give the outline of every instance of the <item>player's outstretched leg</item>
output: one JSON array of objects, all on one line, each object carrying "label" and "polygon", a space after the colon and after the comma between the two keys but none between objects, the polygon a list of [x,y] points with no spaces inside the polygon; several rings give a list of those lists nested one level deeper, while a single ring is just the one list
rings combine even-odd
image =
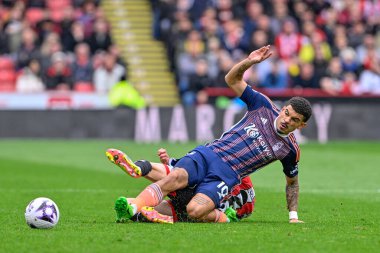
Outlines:
[{"label": "player's outstretched leg", "polygon": [[127,173],[131,176],[136,178],[141,177],[142,173],[142,172],[141,168],[134,163],[126,154],[119,150],[115,149],[109,149],[106,151],[106,155],[108,159],[119,167],[125,172]]},{"label": "player's outstretched leg", "polygon": [[117,215],[116,222],[119,223],[124,223],[130,221],[130,220],[133,215],[133,207],[128,203],[127,198],[123,197],[120,197],[116,200],[114,208],[116,212],[116,217]]},{"label": "player's outstretched leg", "polygon": [[149,207],[145,206],[144,208],[143,206],[140,213],[148,220],[155,223],[173,224],[173,217],[171,216],[161,214],[154,209],[154,207]]}]

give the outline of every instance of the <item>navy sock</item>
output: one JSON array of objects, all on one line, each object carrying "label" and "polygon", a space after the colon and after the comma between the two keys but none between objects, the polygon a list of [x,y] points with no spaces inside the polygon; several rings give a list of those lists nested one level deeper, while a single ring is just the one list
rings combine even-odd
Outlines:
[{"label": "navy sock", "polygon": [[152,169],[152,166],[150,162],[145,160],[139,160],[135,162],[136,165],[140,167],[142,172],[142,176],[146,176]]}]

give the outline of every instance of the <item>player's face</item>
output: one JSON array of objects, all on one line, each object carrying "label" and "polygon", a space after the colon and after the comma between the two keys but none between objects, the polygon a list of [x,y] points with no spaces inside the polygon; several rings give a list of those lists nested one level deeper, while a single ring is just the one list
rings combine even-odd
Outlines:
[{"label": "player's face", "polygon": [[293,109],[291,105],[286,105],[288,106],[284,106],[280,112],[280,113],[276,122],[276,127],[278,131],[284,134],[288,134],[296,129],[300,129],[306,126],[306,123],[302,120],[304,119],[303,115],[302,115],[298,113]]}]

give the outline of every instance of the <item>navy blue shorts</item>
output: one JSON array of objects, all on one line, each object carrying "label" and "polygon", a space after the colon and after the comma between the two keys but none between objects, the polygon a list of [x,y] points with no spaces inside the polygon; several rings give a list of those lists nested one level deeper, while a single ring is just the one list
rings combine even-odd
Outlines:
[{"label": "navy blue shorts", "polygon": [[234,186],[240,182],[238,174],[234,171],[217,155],[210,149],[204,146],[199,146],[179,160],[175,165],[175,167],[182,168],[187,171],[189,176],[188,183],[189,187],[195,187],[195,193],[203,193],[212,199],[216,207],[219,208],[224,197],[227,196]]}]

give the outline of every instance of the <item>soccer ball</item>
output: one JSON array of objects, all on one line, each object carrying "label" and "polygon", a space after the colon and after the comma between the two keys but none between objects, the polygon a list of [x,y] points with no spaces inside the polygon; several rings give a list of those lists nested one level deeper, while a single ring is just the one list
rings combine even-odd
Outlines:
[{"label": "soccer ball", "polygon": [[32,228],[46,229],[54,227],[59,221],[59,210],[57,205],[51,199],[43,197],[39,197],[31,201],[26,208],[25,215],[26,223]]}]

